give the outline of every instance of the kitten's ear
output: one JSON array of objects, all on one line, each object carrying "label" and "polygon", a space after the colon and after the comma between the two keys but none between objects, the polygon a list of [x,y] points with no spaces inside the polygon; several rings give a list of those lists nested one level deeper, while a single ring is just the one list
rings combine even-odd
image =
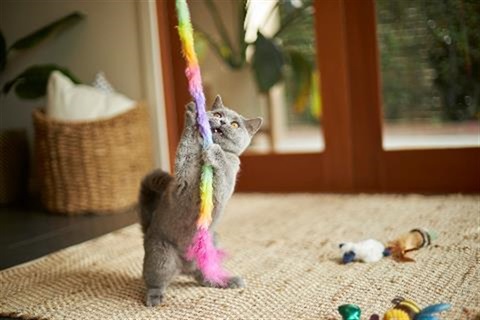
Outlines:
[{"label": "kitten's ear", "polygon": [[262,124],[263,120],[263,119],[259,117],[257,118],[245,120],[245,123],[248,133],[252,136],[259,130]]},{"label": "kitten's ear", "polygon": [[224,106],[221,98],[220,95],[217,95],[214,101],[212,108],[212,110],[216,110],[219,109],[224,108]]}]

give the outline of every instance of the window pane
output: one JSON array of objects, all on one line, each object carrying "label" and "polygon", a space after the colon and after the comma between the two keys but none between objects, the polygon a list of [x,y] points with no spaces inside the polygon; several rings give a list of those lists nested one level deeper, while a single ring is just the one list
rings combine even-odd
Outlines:
[{"label": "window pane", "polygon": [[315,62],[315,50],[313,18],[314,14],[312,1],[273,1],[249,0],[245,14],[242,9],[248,1],[192,1],[190,5],[194,27],[196,31],[196,46],[199,57],[207,100],[211,102],[216,94],[220,94],[225,104],[247,117],[263,116],[264,125],[253,141],[249,151],[262,153],[277,152],[320,152],[324,146],[320,124],[321,114],[321,100],[318,81],[319,77]]},{"label": "window pane", "polygon": [[479,124],[480,108],[480,2],[476,0],[376,0],[377,20],[377,33],[380,51],[383,101],[384,129],[383,144],[386,149],[440,147],[480,146],[480,128]]}]

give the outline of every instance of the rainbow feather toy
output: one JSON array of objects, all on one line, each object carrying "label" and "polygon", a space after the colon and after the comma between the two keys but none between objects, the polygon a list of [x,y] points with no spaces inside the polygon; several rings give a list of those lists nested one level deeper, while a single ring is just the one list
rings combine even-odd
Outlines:
[{"label": "rainbow feather toy", "polygon": [[[213,239],[209,229],[212,220],[213,200],[213,168],[209,165],[203,165],[202,170],[200,188],[200,198],[201,202],[199,216],[197,222],[197,229],[191,243],[187,249],[185,256],[187,260],[194,261],[201,272],[205,280],[215,285],[224,286],[229,278],[228,273],[223,269],[222,264],[224,253],[216,248],[213,243]],[[187,66],[185,72],[188,81],[189,91],[197,108],[197,122],[200,134],[203,139],[203,148],[206,149],[213,143],[211,130],[206,112],[205,101],[199,63],[194,48],[193,30],[190,19],[190,15],[186,0],[176,0],[176,7],[178,19],[178,32],[182,46],[182,51],[186,61]]]}]

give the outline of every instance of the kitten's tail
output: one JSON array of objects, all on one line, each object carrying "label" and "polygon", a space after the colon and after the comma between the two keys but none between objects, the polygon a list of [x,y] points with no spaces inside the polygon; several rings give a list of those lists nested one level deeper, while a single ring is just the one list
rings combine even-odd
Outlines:
[{"label": "kitten's tail", "polygon": [[170,174],[159,169],[157,169],[146,175],[142,181],[140,189],[139,200],[139,216],[143,232],[146,233],[150,224],[156,207],[163,193],[172,179],[173,179]]}]

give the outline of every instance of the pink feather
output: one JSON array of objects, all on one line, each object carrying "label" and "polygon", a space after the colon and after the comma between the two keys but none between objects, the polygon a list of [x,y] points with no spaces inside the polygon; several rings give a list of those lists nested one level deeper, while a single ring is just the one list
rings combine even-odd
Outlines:
[{"label": "pink feather", "polygon": [[229,277],[228,273],[222,268],[222,261],[225,255],[223,251],[218,249],[214,246],[212,237],[207,228],[199,228],[194,237],[191,245],[187,248],[186,258],[191,261],[195,261],[199,269],[207,281],[213,284],[221,286],[225,286]]}]

